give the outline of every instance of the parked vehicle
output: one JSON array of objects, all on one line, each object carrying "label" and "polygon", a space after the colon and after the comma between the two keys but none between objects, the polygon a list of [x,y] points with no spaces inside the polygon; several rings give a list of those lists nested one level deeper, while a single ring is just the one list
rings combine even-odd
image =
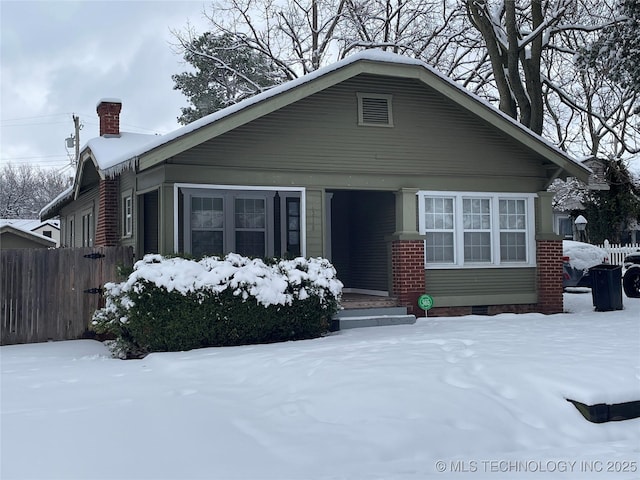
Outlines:
[{"label": "parked vehicle", "polygon": [[625,257],[624,262],[623,288],[627,297],[632,298],[640,298],[640,252],[629,255]]},{"label": "parked vehicle", "polygon": [[589,273],[589,269],[597,265],[609,263],[609,255],[604,249],[590,244],[569,240],[563,240],[563,288],[574,287],[586,287],[591,288],[591,277]]}]

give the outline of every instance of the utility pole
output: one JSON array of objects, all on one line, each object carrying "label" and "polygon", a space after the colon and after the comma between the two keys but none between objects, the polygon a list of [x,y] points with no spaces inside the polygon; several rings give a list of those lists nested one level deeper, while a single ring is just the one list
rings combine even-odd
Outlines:
[{"label": "utility pole", "polygon": [[79,116],[75,115],[72,116],[74,123],[75,135],[74,140],[75,138],[75,166],[77,167],[79,163],[79,151],[80,147],[79,136],[80,129]]},{"label": "utility pole", "polygon": [[72,117],[74,124],[74,133],[70,137],[66,138],[66,142],[67,148],[74,146],[75,148],[75,155],[72,161],[73,165],[77,167],[79,160],[79,151],[80,149],[79,134],[82,127],[78,116],[72,113]]}]

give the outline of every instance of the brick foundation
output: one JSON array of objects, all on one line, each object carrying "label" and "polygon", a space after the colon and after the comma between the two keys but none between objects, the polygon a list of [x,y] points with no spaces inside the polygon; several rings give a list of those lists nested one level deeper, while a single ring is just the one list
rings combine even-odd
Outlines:
[{"label": "brick foundation", "polygon": [[392,242],[391,248],[392,264],[392,283],[393,295],[398,298],[400,304],[407,307],[408,313],[418,316],[424,316],[424,311],[418,307],[417,301],[420,295],[425,294],[424,242],[421,240],[397,240]]},{"label": "brick foundation", "polygon": [[119,241],[118,224],[118,215],[119,211],[118,204],[118,195],[119,191],[118,178],[112,179],[101,179],[99,185],[99,198],[95,242],[95,246],[117,246]]},{"label": "brick foundation", "polygon": [[[486,315],[490,316],[505,313],[517,313],[517,314],[538,312],[539,310],[537,304],[515,304],[511,305],[493,305],[483,306],[486,308],[486,312],[480,313],[474,313],[478,315]],[[463,316],[474,314],[472,306],[459,306],[457,307],[434,307],[428,311],[427,316],[432,317]]]}]

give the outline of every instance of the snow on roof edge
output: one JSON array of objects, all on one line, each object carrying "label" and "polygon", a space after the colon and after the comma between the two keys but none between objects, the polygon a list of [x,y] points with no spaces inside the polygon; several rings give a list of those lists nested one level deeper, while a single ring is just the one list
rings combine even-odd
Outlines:
[{"label": "snow on roof edge", "polygon": [[356,53],[339,61],[321,68],[303,76],[276,86],[228,107],[208,115],[164,135],[158,137],[158,139],[114,159],[111,166],[101,170],[106,176],[112,177],[127,169],[136,168],[139,157],[150,151],[174,140],[204,127],[251,106],[310,82],[327,74],[345,67],[359,61],[371,61],[420,66],[456,90],[468,96],[524,133],[575,165],[589,171],[590,169],[548,140],[532,131],[494,106],[486,100],[471,92],[431,66],[421,60],[377,49],[368,49]]},{"label": "snow on roof edge", "polygon": [[[303,76],[276,86],[223,109],[210,114],[175,130],[159,137],[154,141],[136,151],[131,151],[129,156],[119,158],[119,162],[123,162],[137,160],[140,155],[211,124],[212,123],[251,106],[310,82],[332,72],[361,60],[378,61],[401,64],[411,64],[419,66],[427,66],[423,61],[380,50],[371,49],[356,53],[344,59],[316,70]],[[113,171],[117,166],[118,162],[114,161],[112,167],[104,170],[104,175],[117,175]]]},{"label": "snow on roof edge", "polygon": [[2,229],[12,229],[22,233],[26,235],[34,237],[40,240],[44,240],[51,244],[51,246],[56,246],[56,240],[51,238],[32,231],[20,227],[15,225],[9,224],[5,224],[0,227]]},{"label": "snow on roof edge", "polygon": [[45,216],[51,214],[52,210],[66,202],[68,200],[70,200],[73,195],[75,185],[72,185],[63,191],[56,197],[50,202],[41,209],[38,215],[41,221],[51,218]]}]

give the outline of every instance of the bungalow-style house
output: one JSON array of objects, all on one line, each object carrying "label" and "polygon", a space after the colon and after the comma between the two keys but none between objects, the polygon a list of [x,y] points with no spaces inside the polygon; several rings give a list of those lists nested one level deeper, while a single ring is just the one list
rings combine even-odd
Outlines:
[{"label": "bungalow-style house", "polygon": [[138,257],[148,252],[222,255],[230,251],[253,256],[291,255],[322,256],[331,260],[346,288],[356,292],[394,296],[414,314],[420,314],[416,299],[428,293],[435,303],[428,315],[540,311],[549,313],[562,312],[561,239],[553,232],[552,195],[546,189],[555,178],[577,177],[586,183],[590,170],[418,60],[378,51],[366,51],[229,107],[162,136],[137,136],[119,131],[120,102],[112,99],[98,103],[102,137],[89,141],[82,151],[73,187],[43,209],[42,218],[60,217],[66,245],[132,245]]},{"label": "bungalow-style house", "polygon": [[59,244],[59,226],[57,220],[49,220],[42,222],[36,219],[0,219],[0,249],[49,248],[56,248]]}]

